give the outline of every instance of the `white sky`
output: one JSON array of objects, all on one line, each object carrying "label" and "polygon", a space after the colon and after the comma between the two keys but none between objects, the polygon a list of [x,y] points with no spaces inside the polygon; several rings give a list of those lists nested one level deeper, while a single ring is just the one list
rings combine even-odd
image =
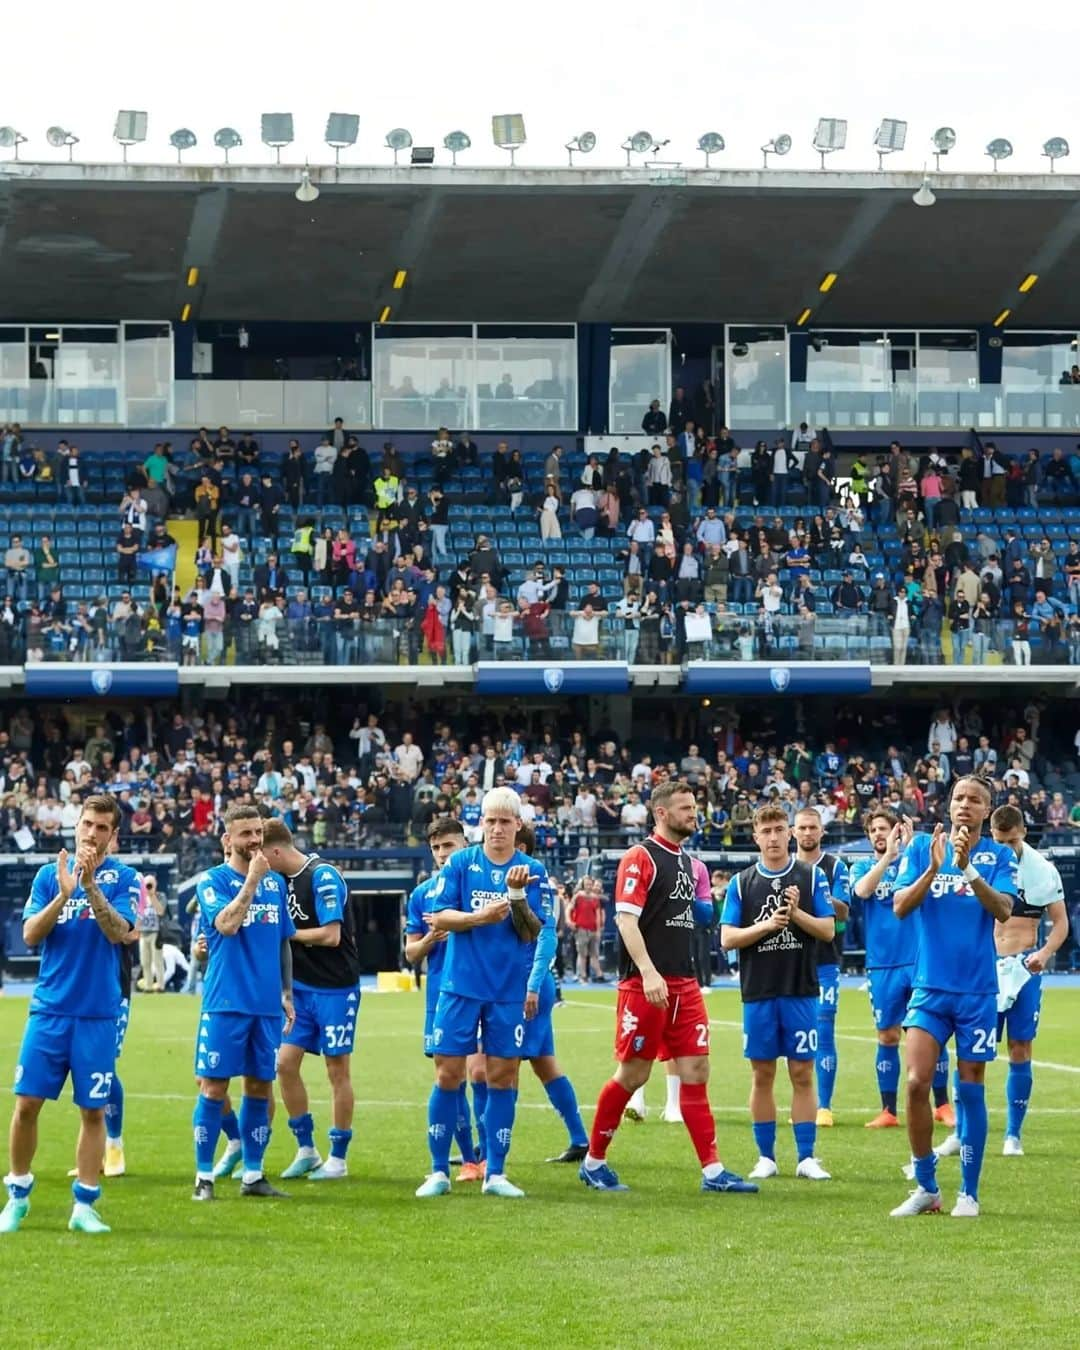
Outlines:
[{"label": "white sky", "polygon": [[598,167],[626,163],[618,144],[637,129],[671,141],[660,157],[701,165],[696,139],[705,130],[720,131],[729,147],[713,167],[758,167],[762,142],[787,131],[795,141],[784,167],[816,168],[810,137],[818,116],[848,118],[848,150],[831,157],[830,168],[875,168],[872,136],[881,116],[908,120],[908,148],[886,164],[915,172],[931,159],[929,136],[942,123],[956,128],[959,143],[942,167],[967,172],[990,168],[982,150],[992,137],[1009,137],[1016,149],[1008,168],[1031,173],[1046,169],[1039,149],[1051,134],[1069,138],[1077,158],[1066,163],[1080,173],[1080,135],[1074,94],[1080,15],[1075,6],[1029,6],[1010,0],[913,0],[885,5],[856,0],[756,0],[732,15],[722,0],[498,0],[361,1],[354,9],[324,0],[186,0],[182,3],[54,0],[52,4],[16,5],[8,22],[0,118],[29,137],[22,159],[63,160],[43,139],[46,126],[59,123],[80,137],[76,158],[96,162],[121,158],[110,134],[119,106],[150,112],[149,141],[131,151],[132,162],[170,162],[169,132],[183,125],[194,129],[201,143],[186,162],[218,162],[211,135],[219,125],[235,125],[246,141],[233,162],[272,163],[272,152],[258,142],[261,111],[293,111],[297,142],[283,154],[286,162],[331,162],[322,138],[329,110],[361,114],[360,141],[343,163],[390,163],[382,138],[400,124],[449,163],[440,141],[449,130],[464,129],[474,142],[462,165],[505,165],[507,156],[490,144],[492,113],[523,112],[529,141],[517,158],[522,166],[566,165],[564,144],[573,134],[593,129],[600,142],[580,163]]}]

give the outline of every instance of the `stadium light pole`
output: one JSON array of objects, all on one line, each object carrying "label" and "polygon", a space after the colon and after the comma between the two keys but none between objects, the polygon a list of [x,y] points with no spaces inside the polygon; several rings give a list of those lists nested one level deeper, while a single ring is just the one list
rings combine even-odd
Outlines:
[{"label": "stadium light pole", "polygon": [[176,150],[178,163],[182,162],[182,155],[184,151],[194,148],[197,143],[197,138],[194,132],[186,128],[180,128],[172,133],[170,137],[170,145]]},{"label": "stadium light pole", "polygon": [[655,153],[661,146],[648,131],[638,131],[630,136],[621,144],[621,148],[626,152],[627,161],[627,167],[631,167],[631,153],[641,155]]},{"label": "stadium light pole", "polygon": [[697,148],[705,157],[706,168],[711,168],[711,155],[721,153],[725,148],[725,142],[723,136],[715,132],[709,132],[702,135],[699,139]]},{"label": "stadium light pole", "polygon": [[763,155],[763,168],[767,169],[769,165],[769,155],[773,154],[782,157],[788,154],[792,146],[792,139],[790,135],[784,133],[769,141],[761,147]]},{"label": "stadium light pole", "polygon": [[570,168],[574,165],[574,152],[585,154],[589,153],[595,148],[597,141],[596,135],[591,131],[587,131],[572,138],[565,146],[568,152]]},{"label": "stadium light pole", "polygon": [[224,152],[224,161],[227,166],[230,162],[229,157],[231,150],[242,146],[242,136],[232,127],[222,127],[215,132],[213,144]]},{"label": "stadium light pole", "polygon": [[144,111],[120,110],[117,115],[113,135],[115,140],[122,146],[123,163],[128,163],[128,151],[131,146],[146,141],[148,128],[148,114]]},{"label": "stadium light pole", "polygon": [[291,113],[263,113],[261,117],[261,138],[264,144],[275,150],[276,163],[281,164],[281,150],[291,144],[294,139],[293,117]]},{"label": "stadium light pole", "polygon": [[846,147],[847,119],[823,118],[818,121],[812,141],[813,147],[821,156],[821,169],[824,170],[826,155],[842,150]]},{"label": "stadium light pole", "polygon": [[505,115],[493,115],[492,120],[492,141],[497,147],[509,152],[511,168],[515,166],[516,151],[526,143],[526,134],[523,114],[509,114]]},{"label": "stadium light pole", "polygon": [[407,129],[398,127],[388,132],[385,138],[385,145],[393,151],[395,168],[398,164],[400,151],[412,148],[413,140],[411,133]]},{"label": "stadium light pole", "polygon": [[892,119],[882,119],[875,133],[874,140],[874,146],[877,152],[879,171],[883,170],[885,155],[903,150],[906,142],[907,121]]},{"label": "stadium light pole", "polygon": [[1066,158],[1070,152],[1069,142],[1064,137],[1052,137],[1045,142],[1042,149],[1042,155],[1049,160],[1051,172],[1055,172],[1056,160]]},{"label": "stadium light pole", "polygon": [[73,161],[73,146],[79,142],[79,138],[62,127],[54,125],[49,127],[46,133],[46,138],[49,145],[55,148],[68,148],[69,163]]},{"label": "stadium light pole", "polygon": [[456,130],[449,133],[444,137],[443,144],[444,148],[450,152],[452,157],[452,167],[456,167],[457,155],[471,148],[471,140],[467,133],[460,130]]},{"label": "stadium light pole", "polygon": [[992,160],[994,173],[998,172],[1000,161],[1011,157],[1013,150],[1012,143],[1005,138],[996,138],[987,145],[985,152]]},{"label": "stadium light pole", "polygon": [[0,127],[0,147],[13,149],[13,159],[17,161],[19,157],[19,146],[27,141],[27,137],[19,132],[15,128],[8,126]]},{"label": "stadium light pole", "polygon": [[340,153],[342,149],[353,147],[358,137],[360,116],[354,114],[332,113],[328,117],[324,139],[334,151],[336,165],[340,163]]},{"label": "stadium light pole", "polygon": [[935,156],[935,171],[940,173],[940,160],[942,156],[948,154],[954,147],[956,143],[956,134],[953,128],[944,125],[935,131],[931,139]]}]

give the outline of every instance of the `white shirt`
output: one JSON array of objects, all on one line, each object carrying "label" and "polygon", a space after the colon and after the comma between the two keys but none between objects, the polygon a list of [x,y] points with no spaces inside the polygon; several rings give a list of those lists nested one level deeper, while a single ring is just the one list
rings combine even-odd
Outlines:
[{"label": "white shirt", "polygon": [[575,619],[572,640],[572,644],[576,646],[598,646],[599,638],[598,628],[599,624],[599,616],[595,614],[590,618],[586,617],[582,614]]},{"label": "white shirt", "polygon": [[938,741],[940,750],[945,753],[955,752],[957,736],[955,726],[951,721],[941,722],[935,721],[931,725],[928,737],[928,749],[932,748],[933,742]]},{"label": "white shirt", "polygon": [[788,473],[787,449],[780,447],[773,450],[773,475],[782,474]]},{"label": "white shirt", "polygon": [[513,628],[514,614],[512,610],[508,613],[496,612],[493,618],[492,636],[494,641],[509,643],[513,638]]},{"label": "white shirt", "polygon": [[394,760],[409,779],[415,779],[419,774],[424,762],[423,752],[419,746],[414,743],[407,745],[403,743],[394,750]]},{"label": "white shirt", "polygon": [[240,543],[239,536],[232,532],[227,536],[221,536],[220,545],[224,562],[227,567],[232,568],[238,565],[240,560]]},{"label": "white shirt", "polygon": [[[642,543],[652,543],[655,539],[655,528],[650,518],[633,520],[628,527],[627,534],[629,539]],[[1080,738],[1080,732],[1077,737]]]},{"label": "white shirt", "polygon": [[898,595],[896,599],[896,611],[893,625],[895,629],[910,629],[910,621],[907,597]]},{"label": "white shirt", "polygon": [[643,827],[646,823],[648,818],[648,809],[643,802],[635,804],[627,802],[622,808],[620,815],[620,822],[624,827],[635,828]]},{"label": "white shirt", "polygon": [[766,586],[762,589],[761,598],[762,606],[767,613],[779,613],[782,601],[782,588],[778,585]]},{"label": "white shirt", "polygon": [[1064,901],[1063,885],[1057,867],[1028,843],[1024,843],[1018,863],[1017,882],[1021,896],[1029,905],[1044,908],[1056,902]]}]

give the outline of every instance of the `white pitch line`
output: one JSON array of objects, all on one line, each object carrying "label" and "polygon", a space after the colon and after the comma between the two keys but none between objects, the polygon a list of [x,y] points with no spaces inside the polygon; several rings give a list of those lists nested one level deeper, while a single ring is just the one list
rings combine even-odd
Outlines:
[{"label": "white pitch line", "polygon": [[[1080,1067],[1056,1062],[1031,1060],[1032,1066],[1036,1068],[1075,1074],[1080,1074]],[[578,1007],[589,1008],[611,1014],[614,1010],[614,1005],[607,1005],[584,1000],[566,999],[565,1003]],[[874,1045],[878,1043],[875,1037],[837,1032],[834,1039],[863,1044]],[[726,1029],[742,1030],[742,1023],[731,1020],[709,1018],[710,1025]]]}]

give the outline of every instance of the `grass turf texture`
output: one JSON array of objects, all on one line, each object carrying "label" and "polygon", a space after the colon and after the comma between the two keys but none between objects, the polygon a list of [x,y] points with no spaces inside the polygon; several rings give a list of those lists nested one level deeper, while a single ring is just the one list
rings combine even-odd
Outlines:
[{"label": "grass turf texture", "polygon": [[[191,1203],[192,1042],[198,1002],[184,997],[137,997],[121,1068],[127,1096],[124,1132],[129,1176],[105,1183],[101,1211],[114,1233],[97,1239],[65,1231],[77,1114],[68,1101],[45,1106],[31,1214],[21,1233],[0,1239],[3,1346],[113,1346],[131,1340],[182,1346],[427,1346],[441,1339],[465,1345],[818,1346],[1003,1345],[1022,1328],[1043,1346],[1076,1345],[1077,1292],[1069,1271],[1077,1247],[1080,987],[1047,989],[1035,1058],[1075,1068],[1037,1068],[1022,1160],[1000,1157],[1005,1067],[1001,1059],[987,1072],[991,1126],[979,1221],[935,1217],[890,1222],[887,1211],[905,1196],[906,1133],[862,1128],[878,1108],[867,997],[848,988],[841,999],[836,1128],[819,1131],[818,1153],[835,1178],[830,1184],[797,1181],[783,1093],[777,1155],[784,1174],[756,1196],[699,1195],[699,1172],[684,1128],[658,1121],[664,1086],[654,1071],[646,1123],[621,1127],[610,1156],[631,1194],[587,1193],[573,1168],[542,1163],[565,1145],[564,1129],[526,1068],[508,1173],[528,1194],[522,1203],[481,1197],[478,1185],[461,1186],[443,1200],[417,1201],[412,1192],[427,1170],[425,1105],[432,1072],[420,1053],[421,1005],[419,995],[364,996],[354,1071],[358,1100],[350,1179],[340,1183],[285,1182],[291,1201],[240,1200],[236,1182],[222,1181],[211,1207]],[[714,1104],[723,1159],[744,1174],[756,1160],[747,1115],[737,993],[726,988],[711,995]],[[559,1057],[588,1108],[610,1070],[613,993],[572,993],[555,1015]],[[5,1075],[13,1068],[28,1003],[13,997],[0,1002],[0,1043]],[[325,1152],[329,1097],[321,1064],[306,1061],[320,1148]],[[272,1178],[291,1160],[294,1145],[279,1104],[267,1162]],[[946,1211],[958,1190],[958,1159],[939,1165]]]}]

